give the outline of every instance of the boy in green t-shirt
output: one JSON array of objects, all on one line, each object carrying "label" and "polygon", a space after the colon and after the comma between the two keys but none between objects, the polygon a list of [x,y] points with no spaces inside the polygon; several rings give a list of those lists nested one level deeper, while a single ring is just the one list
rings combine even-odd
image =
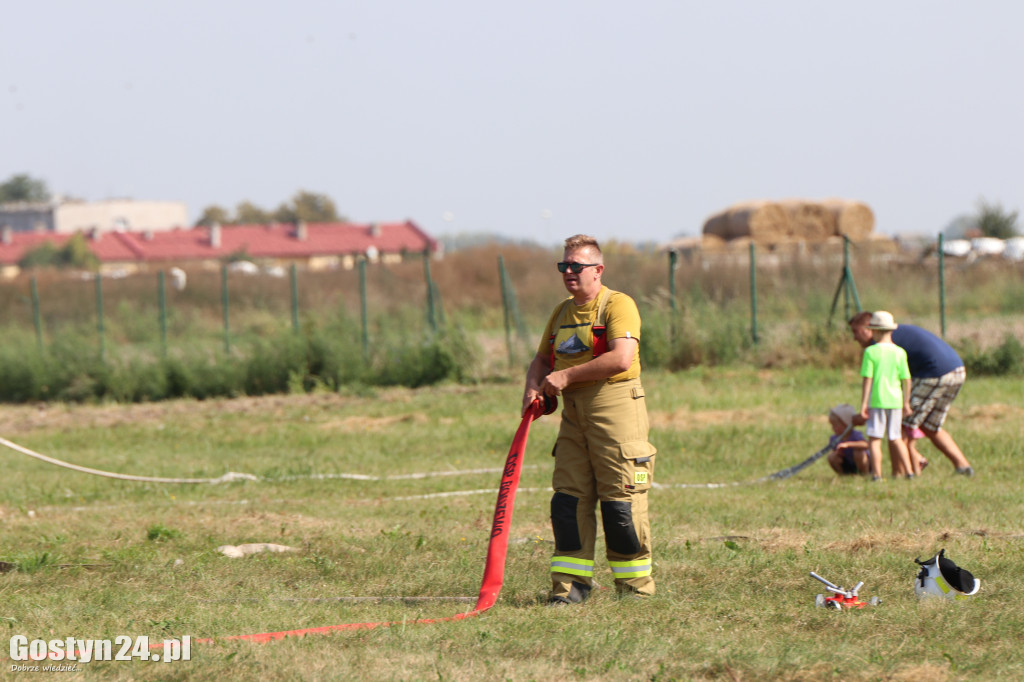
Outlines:
[{"label": "boy in green t-shirt", "polygon": [[872,315],[868,328],[872,331],[874,343],[864,350],[861,371],[863,382],[860,416],[866,420],[866,430],[871,456],[872,480],[881,480],[881,440],[888,436],[889,451],[894,474],[905,471],[908,479],[914,476],[906,444],[902,437],[902,418],[912,413],[909,401],[911,384],[906,352],[892,342],[892,333],[897,326],[890,312],[878,311]]}]

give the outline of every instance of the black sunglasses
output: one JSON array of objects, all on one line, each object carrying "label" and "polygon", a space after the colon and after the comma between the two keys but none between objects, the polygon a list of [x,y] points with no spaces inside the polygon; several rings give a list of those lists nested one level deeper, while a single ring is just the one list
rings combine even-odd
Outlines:
[{"label": "black sunglasses", "polygon": [[565,273],[567,270],[571,270],[575,275],[580,273],[587,267],[596,266],[600,264],[590,263],[562,262],[557,262],[557,268],[560,273]]}]

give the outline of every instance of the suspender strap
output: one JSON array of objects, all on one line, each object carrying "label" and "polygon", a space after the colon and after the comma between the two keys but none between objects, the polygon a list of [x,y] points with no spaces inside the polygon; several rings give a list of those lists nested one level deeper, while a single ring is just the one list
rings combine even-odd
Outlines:
[{"label": "suspender strap", "polygon": [[594,324],[592,328],[593,340],[593,357],[597,357],[607,351],[607,341],[604,314],[605,307],[608,299],[613,292],[609,289],[606,289],[599,302]]}]

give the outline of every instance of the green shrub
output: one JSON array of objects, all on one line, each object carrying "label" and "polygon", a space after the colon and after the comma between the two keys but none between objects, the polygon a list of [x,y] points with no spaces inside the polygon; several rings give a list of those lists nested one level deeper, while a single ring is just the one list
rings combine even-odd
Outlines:
[{"label": "green shrub", "polygon": [[672,329],[672,315],[669,302],[665,297],[657,296],[652,296],[637,303],[643,306],[640,351],[641,366],[645,369],[665,368],[669,365],[672,353],[671,343]]},{"label": "green shrub", "polygon": [[46,384],[46,371],[42,355],[34,350],[19,354],[14,352],[14,349],[8,346],[0,346],[0,401],[19,403],[50,398]]},{"label": "green shrub", "polygon": [[439,336],[431,339],[415,340],[379,353],[372,377],[373,383],[385,386],[398,385],[414,388],[438,383],[447,379],[459,379],[461,371],[455,356],[456,349],[446,343],[446,337]]},{"label": "green shrub", "polygon": [[721,365],[735,362],[754,346],[750,333],[750,320],[740,304],[715,306],[703,300],[692,300],[677,325],[676,340],[669,359],[668,368],[675,370],[700,365]]},{"label": "green shrub", "polygon": [[137,358],[130,361],[117,363],[109,366],[109,370],[101,375],[105,382],[99,389],[99,393],[104,398],[120,402],[147,402],[165,399],[170,397],[168,390],[168,375],[163,364],[150,358]]},{"label": "green shrub", "polygon": [[195,366],[176,357],[172,357],[161,362],[162,369],[166,379],[166,398],[177,398],[189,396],[194,397],[200,397],[193,392],[196,383],[195,374]]},{"label": "green shrub", "polygon": [[336,390],[348,384],[419,387],[448,380],[467,381],[475,354],[462,333],[442,333],[426,338],[406,337],[376,346],[369,359],[363,357],[362,345],[351,337],[351,332],[337,329],[309,327],[305,332],[282,331],[269,338],[256,337],[237,340],[230,355],[213,353],[199,345],[177,350],[164,360],[155,352],[110,349],[103,360],[77,334],[65,334],[46,351],[16,352],[12,346],[0,344],[0,401],[12,402],[55,399],[70,402],[91,402],[109,400],[120,402],[143,402],[182,397],[205,398],[271,394],[322,389]]},{"label": "green shrub", "polygon": [[282,334],[272,339],[259,339],[254,342],[245,362],[245,374],[243,388],[244,393],[250,395],[261,395],[271,393],[283,393],[288,391],[290,375],[297,372],[304,373],[306,369],[305,341],[293,334]]},{"label": "green shrub", "polygon": [[1015,336],[1007,334],[1000,345],[987,350],[980,349],[974,342],[965,342],[959,350],[968,374],[975,375],[989,375],[996,376],[1013,375],[1018,376],[1024,374],[1024,346]]},{"label": "green shrub", "polygon": [[80,233],[76,233],[59,248],[50,242],[44,242],[38,246],[27,251],[18,262],[20,268],[27,269],[42,267],[74,268],[83,269],[95,269],[99,263],[98,259],[88,246],[85,236]]},{"label": "green shrub", "polygon": [[200,399],[219,397],[232,397],[244,395],[243,385],[246,374],[246,366],[244,360],[232,356],[216,358],[208,358],[199,362],[199,371],[194,371],[192,375],[193,379],[190,395]]}]

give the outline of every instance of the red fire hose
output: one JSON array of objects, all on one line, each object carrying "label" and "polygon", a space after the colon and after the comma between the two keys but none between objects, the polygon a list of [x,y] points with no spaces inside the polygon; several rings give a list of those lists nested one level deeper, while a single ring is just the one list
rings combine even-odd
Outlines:
[{"label": "red fire hose", "polygon": [[552,396],[545,396],[544,400],[536,399],[524,415],[513,440],[505,465],[500,485],[492,524],[484,574],[477,602],[473,610],[443,618],[388,622],[377,622],[342,624],[286,631],[199,639],[193,640],[196,644],[230,640],[247,640],[261,643],[291,637],[301,637],[306,635],[348,630],[369,629],[396,625],[425,624],[460,620],[475,616],[489,609],[495,604],[502,587],[515,497],[519,482],[531,421],[557,410],[557,399]]},{"label": "red fire hose", "polygon": [[[527,440],[531,423],[542,415],[551,414],[557,407],[557,398],[546,395],[543,400],[536,399],[524,415],[513,440],[503,471],[492,524],[484,574],[477,602],[473,610],[448,617],[405,621],[355,623],[334,625],[275,632],[194,639],[194,643],[211,643],[230,640],[246,640],[261,643],[287,638],[349,630],[371,629],[396,625],[427,624],[460,620],[475,616],[491,608],[495,603],[502,588],[509,536],[516,492],[518,487]],[[163,649],[164,643],[150,643],[149,649]]]}]

